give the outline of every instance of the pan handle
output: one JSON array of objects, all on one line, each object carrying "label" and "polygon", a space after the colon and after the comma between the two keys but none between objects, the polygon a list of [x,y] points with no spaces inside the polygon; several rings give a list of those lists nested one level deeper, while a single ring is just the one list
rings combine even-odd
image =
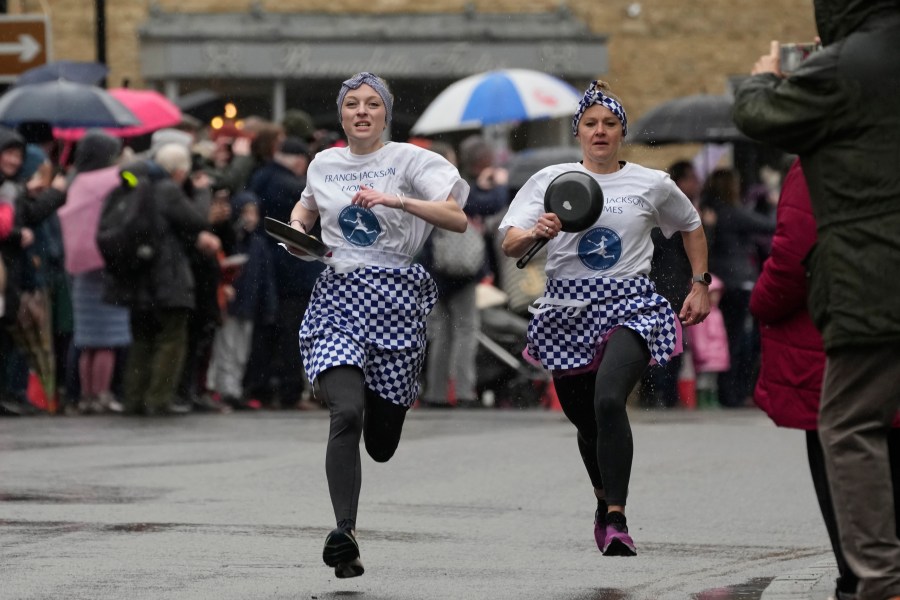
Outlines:
[{"label": "pan handle", "polygon": [[519,269],[523,269],[538,252],[546,245],[549,240],[548,238],[542,238],[537,240],[527,252],[517,261],[516,265]]}]

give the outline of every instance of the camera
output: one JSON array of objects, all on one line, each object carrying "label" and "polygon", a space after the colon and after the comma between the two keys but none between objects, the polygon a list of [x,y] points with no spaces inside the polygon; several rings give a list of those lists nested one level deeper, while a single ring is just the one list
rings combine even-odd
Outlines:
[{"label": "camera", "polygon": [[780,69],[783,74],[787,75],[795,71],[803,61],[815,52],[821,49],[821,45],[817,43],[789,43],[780,45]]}]

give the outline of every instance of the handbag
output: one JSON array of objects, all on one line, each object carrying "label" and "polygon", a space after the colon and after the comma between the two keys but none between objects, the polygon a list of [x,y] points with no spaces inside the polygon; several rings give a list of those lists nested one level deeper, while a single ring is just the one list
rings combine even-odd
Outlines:
[{"label": "handbag", "polygon": [[462,233],[458,233],[436,228],[433,232],[431,237],[432,251],[432,268],[436,273],[453,278],[474,278],[482,271],[486,260],[486,243],[481,231],[470,221],[466,231]]}]

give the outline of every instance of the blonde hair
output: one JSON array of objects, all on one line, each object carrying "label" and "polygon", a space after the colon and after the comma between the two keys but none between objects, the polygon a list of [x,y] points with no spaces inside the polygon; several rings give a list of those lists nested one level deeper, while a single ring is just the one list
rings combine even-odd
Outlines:
[{"label": "blonde hair", "polygon": [[621,104],[623,104],[621,99],[613,92],[612,92],[610,84],[604,80],[597,79],[595,87],[593,88],[599,91],[604,95],[615,100]]}]

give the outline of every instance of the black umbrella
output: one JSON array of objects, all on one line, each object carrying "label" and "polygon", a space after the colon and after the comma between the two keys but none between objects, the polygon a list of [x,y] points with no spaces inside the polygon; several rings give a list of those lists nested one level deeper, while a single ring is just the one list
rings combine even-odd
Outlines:
[{"label": "black umbrella", "polygon": [[0,122],[11,127],[23,122],[46,122],[55,127],[67,128],[90,127],[122,127],[139,125],[140,121],[130,110],[104,90],[98,87],[61,80],[15,87],[0,97]]},{"label": "black umbrella", "polygon": [[700,94],[678,98],[662,103],[651,110],[629,128],[630,134],[627,140],[633,143],[654,144],[679,143],[725,143],[748,140],[734,125],[732,114],[733,99],[727,96]]},{"label": "black umbrella", "polygon": [[108,74],[109,70],[107,66],[101,63],[63,60],[48,63],[25,71],[16,80],[15,85],[19,86],[58,80],[63,79],[69,81],[91,85],[99,84]]},{"label": "black umbrella", "polygon": [[211,90],[203,89],[183,95],[174,101],[183,114],[188,114],[204,122],[210,121],[213,117],[222,115],[224,111],[225,101],[219,94]]}]

